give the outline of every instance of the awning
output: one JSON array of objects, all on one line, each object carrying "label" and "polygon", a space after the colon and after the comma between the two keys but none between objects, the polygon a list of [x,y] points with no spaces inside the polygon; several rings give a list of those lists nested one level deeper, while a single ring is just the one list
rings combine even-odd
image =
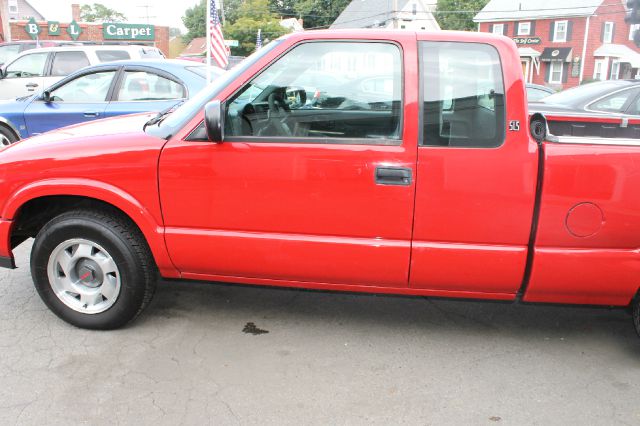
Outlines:
[{"label": "awning", "polygon": [[522,48],[518,48],[519,56],[522,57],[538,57],[542,54],[540,52],[532,48],[528,47],[524,47]]},{"label": "awning", "polygon": [[604,44],[594,52],[594,57],[609,57],[618,58],[620,62],[626,63],[630,63],[633,68],[640,68],[640,54],[627,46],[623,45],[615,44]]},{"label": "awning", "polygon": [[563,48],[545,48],[542,53],[540,60],[544,62],[570,62],[571,60],[572,48],[568,47]]}]

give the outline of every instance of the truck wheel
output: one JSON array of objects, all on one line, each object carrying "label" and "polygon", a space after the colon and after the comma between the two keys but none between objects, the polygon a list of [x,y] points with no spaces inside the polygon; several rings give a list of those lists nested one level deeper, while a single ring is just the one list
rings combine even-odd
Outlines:
[{"label": "truck wheel", "polygon": [[44,303],[59,317],[74,326],[90,329],[113,329],[121,327],[138,316],[150,301],[156,286],[157,274],[151,253],[140,231],[128,220],[116,214],[95,210],[77,210],[61,214],[46,224],[38,234],[33,245],[31,256],[31,271],[35,286]]},{"label": "truck wheel", "polygon": [[4,126],[0,126],[0,147],[5,146],[7,146],[17,141],[18,139],[13,133],[12,131],[8,129]]}]

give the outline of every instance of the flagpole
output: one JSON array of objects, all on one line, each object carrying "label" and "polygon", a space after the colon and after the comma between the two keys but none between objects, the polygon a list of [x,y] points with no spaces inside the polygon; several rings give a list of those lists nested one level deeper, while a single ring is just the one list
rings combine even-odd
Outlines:
[{"label": "flagpole", "polygon": [[210,23],[211,17],[211,0],[206,0],[206,49],[207,81],[208,85],[211,81],[211,76],[210,72],[211,62],[211,21]]}]

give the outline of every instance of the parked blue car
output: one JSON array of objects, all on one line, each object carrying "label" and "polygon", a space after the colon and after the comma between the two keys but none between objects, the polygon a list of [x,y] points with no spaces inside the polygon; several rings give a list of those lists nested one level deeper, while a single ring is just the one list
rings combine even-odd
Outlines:
[{"label": "parked blue car", "polygon": [[[168,109],[199,92],[207,83],[207,66],[190,61],[158,59],[160,60],[132,60],[112,62],[84,68],[55,84],[41,94],[24,97],[8,101],[0,101],[0,146],[12,143],[20,139],[70,125],[113,116],[143,112],[154,112]],[[209,68],[212,80],[225,72],[217,68]]]}]

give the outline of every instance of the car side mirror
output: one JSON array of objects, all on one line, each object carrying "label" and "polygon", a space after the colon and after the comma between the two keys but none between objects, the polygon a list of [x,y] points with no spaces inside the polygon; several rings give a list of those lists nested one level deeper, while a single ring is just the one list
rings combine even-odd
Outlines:
[{"label": "car side mirror", "polygon": [[6,77],[6,70],[2,68],[0,68],[0,79],[2,79]]},{"label": "car side mirror", "polygon": [[208,103],[205,107],[205,125],[209,141],[217,143],[221,143],[223,141],[224,133],[224,121],[223,110],[221,102],[216,100]]},{"label": "car side mirror", "polygon": [[300,87],[287,87],[285,93],[286,101],[290,109],[297,109],[302,107],[306,105],[307,99],[306,91]]},{"label": "car side mirror", "polygon": [[49,103],[53,102],[53,100],[49,91],[44,91],[42,95],[42,99],[45,103]]}]

